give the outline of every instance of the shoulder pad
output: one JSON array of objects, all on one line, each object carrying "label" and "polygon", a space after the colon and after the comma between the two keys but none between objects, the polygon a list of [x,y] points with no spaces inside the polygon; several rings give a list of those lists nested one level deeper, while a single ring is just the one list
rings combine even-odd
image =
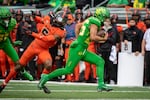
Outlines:
[{"label": "shoulder pad", "polygon": [[97,18],[93,17],[89,17],[88,19],[92,25],[93,24],[94,24],[98,26],[99,28],[101,25],[101,23]]}]

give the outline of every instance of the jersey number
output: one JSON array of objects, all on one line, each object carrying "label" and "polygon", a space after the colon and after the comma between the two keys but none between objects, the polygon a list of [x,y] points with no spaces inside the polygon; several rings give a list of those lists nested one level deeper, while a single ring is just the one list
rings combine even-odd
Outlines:
[{"label": "jersey number", "polygon": [[78,34],[81,36],[83,36],[86,28],[85,26],[82,26],[81,32]]}]

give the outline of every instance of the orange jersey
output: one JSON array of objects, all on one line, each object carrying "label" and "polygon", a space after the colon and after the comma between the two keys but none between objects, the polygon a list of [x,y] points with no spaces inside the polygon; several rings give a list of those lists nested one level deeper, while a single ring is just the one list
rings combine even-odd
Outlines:
[{"label": "orange jersey", "polygon": [[19,63],[20,61],[20,64],[25,66],[30,59],[34,57],[33,56],[37,55],[39,59],[41,62],[42,63],[43,63],[48,60],[52,60],[51,56],[49,52],[49,48],[50,48],[55,45],[57,41],[56,42],[55,35],[56,35],[62,38],[63,36],[64,38],[65,32],[65,31],[57,27],[47,27],[43,24],[41,24],[39,28],[41,28],[38,30],[41,30],[37,33],[32,32],[34,33],[32,33],[33,38],[34,36],[35,38],[25,51],[21,57]]},{"label": "orange jersey", "polygon": [[51,27],[53,26],[47,27],[43,24],[41,24],[41,26],[39,30],[39,33],[37,34],[33,32],[32,35],[34,38],[35,36],[35,40],[32,42],[42,47],[43,48],[47,49],[55,45],[57,41],[55,40],[55,36],[53,35],[57,35],[62,38],[65,36],[65,30],[63,30],[57,27]]}]

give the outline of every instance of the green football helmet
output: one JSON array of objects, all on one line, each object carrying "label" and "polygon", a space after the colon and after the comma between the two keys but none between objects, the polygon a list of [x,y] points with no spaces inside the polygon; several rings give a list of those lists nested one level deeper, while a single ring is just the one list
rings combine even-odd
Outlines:
[{"label": "green football helmet", "polygon": [[94,15],[94,16],[100,20],[102,22],[107,18],[111,17],[110,16],[110,11],[105,7],[99,7],[97,8],[96,9]]},{"label": "green football helmet", "polygon": [[11,16],[11,13],[9,9],[5,7],[1,7],[3,8],[0,8],[0,24],[4,26],[7,26],[4,20],[6,19],[10,20]]}]

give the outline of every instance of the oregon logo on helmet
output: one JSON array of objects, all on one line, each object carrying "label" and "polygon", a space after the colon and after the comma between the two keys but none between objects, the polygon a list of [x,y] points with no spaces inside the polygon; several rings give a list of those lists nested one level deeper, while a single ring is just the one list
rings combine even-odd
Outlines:
[{"label": "oregon logo on helmet", "polygon": [[94,16],[98,18],[100,21],[104,21],[105,18],[110,17],[110,11],[105,7],[98,7],[100,8],[96,8]]}]

